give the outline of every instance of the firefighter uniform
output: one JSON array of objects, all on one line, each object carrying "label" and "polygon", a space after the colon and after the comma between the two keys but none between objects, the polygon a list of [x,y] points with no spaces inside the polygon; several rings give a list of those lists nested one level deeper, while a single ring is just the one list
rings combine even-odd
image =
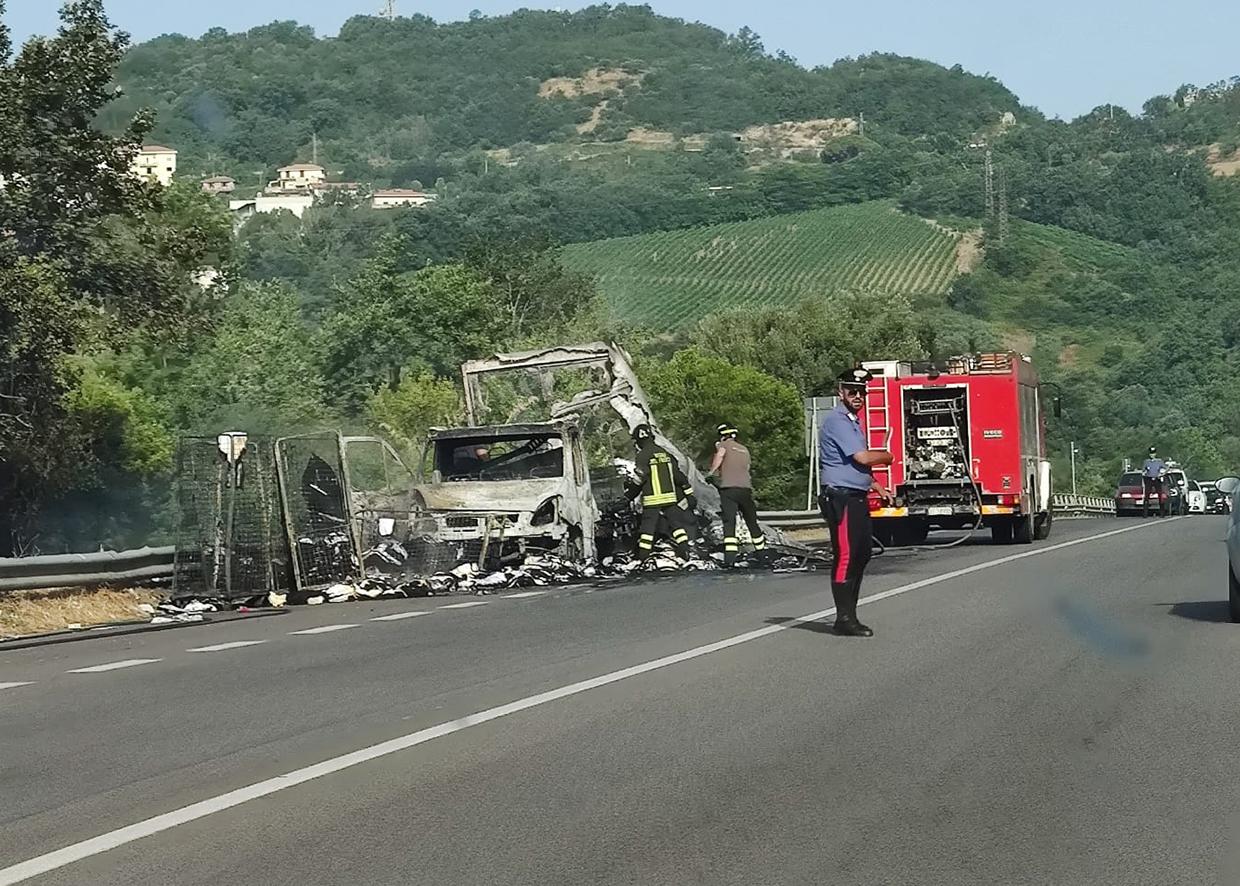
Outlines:
[{"label": "firefighter uniform", "polygon": [[747,448],[737,440],[738,432],[736,428],[722,423],[717,429],[720,438],[716,446],[716,454],[711,471],[719,476],[720,495],[724,540],[724,566],[734,565],[740,551],[739,538],[736,533],[738,512],[745,521],[755,552],[764,551],[766,546],[752,492],[751,467],[751,457]]},{"label": "firefighter uniform", "polygon": [[[689,554],[689,531],[692,527],[690,513],[695,507],[695,498],[692,488],[679,465],[672,456],[655,442],[653,434],[648,425],[640,425],[632,432],[637,451],[635,463],[637,478],[628,491],[631,498],[639,498],[642,505],[642,514],[639,531],[638,554],[645,556],[652,552],[661,520],[665,519],[677,555],[686,560]],[[687,500],[690,508],[689,513],[680,505]]]}]

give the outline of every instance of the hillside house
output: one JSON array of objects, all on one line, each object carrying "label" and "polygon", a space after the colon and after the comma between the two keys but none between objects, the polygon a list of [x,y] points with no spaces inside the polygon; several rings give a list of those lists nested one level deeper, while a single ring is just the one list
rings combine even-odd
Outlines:
[{"label": "hillside house", "polygon": [[229,209],[234,215],[235,224],[240,224],[256,213],[269,213],[281,210],[287,210],[300,219],[305,211],[313,205],[315,197],[309,192],[290,192],[283,194],[261,194],[251,199],[234,199],[229,201]]},{"label": "hillside house", "polygon": [[231,193],[235,191],[236,183],[234,179],[228,176],[218,175],[220,176],[213,176],[203,180],[201,187],[204,192],[212,194]]},{"label": "hillside house", "polygon": [[375,209],[386,209],[407,206],[421,207],[435,201],[436,195],[413,189],[397,189],[382,189],[374,191],[371,201],[371,207]]},{"label": "hillside house", "polygon": [[283,193],[309,191],[326,181],[326,174],[324,168],[316,164],[297,163],[277,169],[278,179],[269,183],[266,190],[270,193]]},{"label": "hillside house", "polygon": [[135,157],[131,166],[133,173],[150,181],[154,181],[165,187],[171,184],[176,169],[178,152],[174,149],[159,145],[143,145]]}]

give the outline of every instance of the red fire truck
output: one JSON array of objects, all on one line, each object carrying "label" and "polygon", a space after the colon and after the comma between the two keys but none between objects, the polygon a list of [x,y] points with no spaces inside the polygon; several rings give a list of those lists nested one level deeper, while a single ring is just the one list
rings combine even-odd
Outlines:
[{"label": "red fire truck", "polygon": [[865,410],[865,427],[870,448],[890,449],[895,459],[891,467],[875,468],[875,478],[896,494],[895,504],[885,507],[875,495],[870,502],[876,537],[885,544],[920,544],[931,528],[956,529],[988,526],[996,543],[1027,543],[1048,537],[1051,529],[1051,468],[1046,456],[1044,415],[1037,374],[1029,357],[1013,353],[960,356],[933,365],[891,361],[862,363],[872,374]]}]

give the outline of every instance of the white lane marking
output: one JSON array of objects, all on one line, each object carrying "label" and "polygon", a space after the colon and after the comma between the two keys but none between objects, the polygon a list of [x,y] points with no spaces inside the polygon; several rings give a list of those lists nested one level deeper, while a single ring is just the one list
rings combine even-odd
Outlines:
[{"label": "white lane marking", "polygon": [[445,605],[437,608],[445,610],[454,609],[460,609],[473,607],[487,605],[487,601],[472,601],[471,602],[467,602]]},{"label": "white lane marking", "polygon": [[547,591],[528,591],[525,592],[510,594],[502,596],[505,599],[518,599],[535,597],[543,595],[547,593]]},{"label": "white lane marking", "polygon": [[[514,701],[370,746],[185,806],[53,851],[0,870],[0,886],[9,886],[135,841],[278,792],[475,726],[624,680],[788,630],[797,622],[814,621],[835,613],[834,606],[778,625],[773,625]],[[1153,526],[1165,526],[1179,517],[1152,523],[1143,523],[996,559],[875,594],[860,601],[863,605],[998,566]]]},{"label": "white lane marking", "polygon": [[24,686],[33,685],[33,681],[27,681],[23,682],[4,682],[0,683],[0,690],[16,688]]},{"label": "white lane marking", "polygon": [[131,659],[76,669],[69,670],[68,673],[77,673],[81,674],[92,673],[98,673],[137,666],[150,663],[155,663],[161,661],[161,659]]},{"label": "white lane marking", "polygon": [[216,652],[247,647],[265,643],[268,641],[262,640],[254,640],[252,641],[239,641],[229,642],[195,648],[188,649],[187,652],[196,653],[203,653]]},{"label": "white lane marking", "polygon": [[313,635],[338,631],[358,627],[358,624],[332,624],[298,631],[290,632],[290,635]]},{"label": "white lane marking", "polygon": [[407,619],[430,614],[429,611],[410,611],[408,612],[403,612],[377,617],[370,619],[372,621],[393,621]]}]

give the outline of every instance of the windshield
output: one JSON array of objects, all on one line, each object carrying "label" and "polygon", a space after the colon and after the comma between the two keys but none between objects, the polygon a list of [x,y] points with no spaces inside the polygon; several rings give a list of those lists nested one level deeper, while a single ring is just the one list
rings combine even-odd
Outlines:
[{"label": "windshield", "polygon": [[550,435],[503,439],[481,438],[474,440],[441,440],[436,443],[436,467],[444,481],[478,480],[491,481],[554,478],[564,475],[563,440]]},{"label": "windshield", "polygon": [[1119,481],[1119,486],[1141,486],[1143,481],[1141,472],[1129,472],[1123,474]]}]

